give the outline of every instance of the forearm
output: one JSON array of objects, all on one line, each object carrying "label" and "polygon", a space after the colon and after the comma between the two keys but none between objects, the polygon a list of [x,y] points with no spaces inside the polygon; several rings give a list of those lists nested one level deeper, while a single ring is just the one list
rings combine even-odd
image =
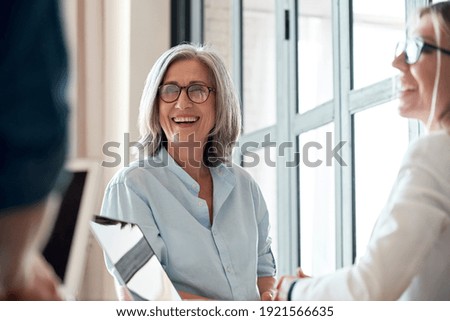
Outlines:
[{"label": "forearm", "polygon": [[272,300],[274,297],[275,291],[275,287],[276,279],[273,277],[269,276],[267,277],[259,277],[257,281],[257,283],[261,299],[264,293],[270,293]]},{"label": "forearm", "polygon": [[52,225],[53,219],[51,211],[47,208],[45,201],[34,205],[6,211],[0,217],[0,293],[14,287],[20,286],[25,283],[30,274],[31,262],[39,251],[44,242],[46,241],[48,232]]}]

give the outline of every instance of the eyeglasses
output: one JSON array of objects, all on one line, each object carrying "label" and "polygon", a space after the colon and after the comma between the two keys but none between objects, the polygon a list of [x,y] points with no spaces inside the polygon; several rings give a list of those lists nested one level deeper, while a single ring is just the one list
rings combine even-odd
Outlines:
[{"label": "eyeglasses", "polygon": [[167,85],[162,85],[158,88],[158,92],[159,96],[163,101],[167,103],[171,103],[177,100],[181,93],[182,89],[186,89],[187,97],[193,102],[199,104],[205,102],[208,98],[211,92],[217,91],[214,88],[199,84],[192,84],[188,86],[183,86],[181,87],[175,84],[165,84]]},{"label": "eyeglasses", "polygon": [[429,52],[433,50],[437,50],[447,55],[450,55],[450,50],[444,49],[431,44],[427,43],[422,40],[418,38],[409,38],[404,41],[399,42],[396,47],[395,56],[396,57],[400,56],[404,51],[405,55],[406,63],[411,65],[416,63],[419,59],[423,51],[424,52]]}]

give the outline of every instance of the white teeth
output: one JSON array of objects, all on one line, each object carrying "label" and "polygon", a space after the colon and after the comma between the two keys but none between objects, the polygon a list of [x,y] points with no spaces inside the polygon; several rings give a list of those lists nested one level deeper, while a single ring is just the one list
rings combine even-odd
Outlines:
[{"label": "white teeth", "polygon": [[411,91],[416,90],[416,87],[412,85],[403,84],[399,84],[401,85],[399,86],[401,91]]},{"label": "white teeth", "polygon": [[416,90],[416,88],[411,86],[401,86],[400,89],[402,91],[412,91]]},{"label": "white teeth", "polygon": [[179,123],[191,123],[196,121],[200,118],[198,117],[172,117],[173,121]]}]

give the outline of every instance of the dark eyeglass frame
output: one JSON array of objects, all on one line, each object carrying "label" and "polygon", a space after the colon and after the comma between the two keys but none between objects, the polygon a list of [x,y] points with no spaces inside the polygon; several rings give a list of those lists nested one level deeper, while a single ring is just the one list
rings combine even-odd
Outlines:
[{"label": "dark eyeglass frame", "polygon": [[396,57],[400,56],[403,53],[405,53],[405,60],[407,64],[411,65],[416,63],[419,59],[424,50],[428,49],[435,50],[442,52],[442,53],[450,56],[450,50],[445,49],[426,42],[419,38],[407,38],[407,39],[398,43],[396,47]]},{"label": "dark eyeglass frame", "polygon": [[[175,84],[171,83],[169,84],[164,84],[158,87],[158,95],[161,99],[162,100],[167,103],[171,103],[177,101],[179,98],[183,89],[185,89],[188,97],[191,102],[199,104],[203,103],[207,101],[209,97],[211,92],[216,92],[216,88],[210,87],[206,85],[196,83],[188,85],[189,86],[179,86]],[[176,97],[172,100],[168,100],[163,98],[162,91],[164,87],[167,87],[170,86],[178,88],[178,93]],[[200,87],[206,91],[208,92],[204,100],[195,100],[191,98],[192,91],[189,90],[194,87]]]}]

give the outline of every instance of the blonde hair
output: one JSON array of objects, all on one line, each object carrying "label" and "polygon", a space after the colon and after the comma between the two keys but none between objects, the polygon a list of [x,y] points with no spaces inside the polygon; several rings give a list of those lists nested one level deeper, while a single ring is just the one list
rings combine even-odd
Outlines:
[{"label": "blonde hair", "polygon": [[[419,19],[426,15],[430,15],[432,19],[433,25],[435,31],[437,44],[439,46],[446,41],[450,44],[450,1],[438,3],[422,8],[419,12]],[[430,115],[428,122],[428,126],[432,122],[435,116],[436,103],[438,94],[437,90],[439,83],[441,68],[441,55],[438,51],[437,60],[437,71],[433,93],[433,97]],[[450,102],[437,117],[438,124],[445,128],[450,133]],[[441,39],[440,30],[442,30],[448,37]]]},{"label": "blonde hair", "polygon": [[223,61],[210,47],[191,44],[180,44],[163,53],[153,66],[148,75],[141,99],[139,114],[140,143],[147,149],[150,156],[157,154],[167,141],[159,121],[158,88],[161,84],[170,65],[175,61],[195,59],[203,64],[209,69],[211,79],[216,90],[215,97],[215,125],[209,134],[208,141],[204,149],[203,159],[206,166],[216,166],[221,163],[231,162],[232,149],[239,136],[241,128],[241,118],[240,103],[234,85]]}]

